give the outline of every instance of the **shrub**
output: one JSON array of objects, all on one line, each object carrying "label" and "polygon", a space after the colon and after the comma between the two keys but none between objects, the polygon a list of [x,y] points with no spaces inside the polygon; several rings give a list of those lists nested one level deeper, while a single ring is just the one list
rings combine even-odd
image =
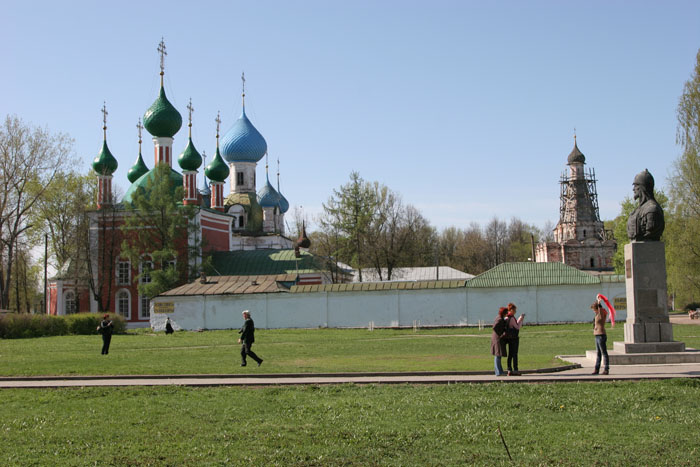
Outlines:
[{"label": "shrub", "polygon": [[684,307],[685,312],[686,311],[695,310],[700,308],[700,302],[692,302],[688,304]]},{"label": "shrub", "polygon": [[[10,339],[17,338],[25,338],[74,334],[87,335],[96,333],[96,329],[102,319],[102,315],[91,313],[80,313],[75,315],[61,316],[55,316],[36,314],[27,314],[7,313],[0,316],[0,338]],[[114,333],[123,334],[126,330],[126,322],[123,317],[116,315],[109,315],[114,324]]]}]

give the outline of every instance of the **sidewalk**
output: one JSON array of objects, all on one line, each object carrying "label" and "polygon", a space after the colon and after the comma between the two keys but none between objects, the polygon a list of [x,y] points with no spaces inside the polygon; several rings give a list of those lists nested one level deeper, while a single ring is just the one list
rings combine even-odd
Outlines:
[{"label": "sidewalk", "polygon": [[700,378],[700,364],[634,365],[611,366],[610,375],[592,375],[592,364],[583,356],[561,356],[562,359],[573,364],[568,366],[524,372],[522,376],[512,377],[497,377],[492,373],[477,372],[411,373],[355,373],[333,374],[270,374],[248,375],[183,375],[139,376],[133,375],[98,377],[32,377],[0,378],[0,388],[45,388],[107,386],[114,387],[129,386],[258,386],[339,384],[351,383],[360,384],[443,384],[466,383],[491,383],[496,381],[506,383],[552,383],[590,381],[653,380],[676,378]]}]

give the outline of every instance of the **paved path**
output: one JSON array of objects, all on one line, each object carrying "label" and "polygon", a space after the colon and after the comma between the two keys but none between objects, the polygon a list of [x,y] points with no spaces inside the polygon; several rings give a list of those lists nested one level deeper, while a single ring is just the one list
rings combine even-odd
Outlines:
[{"label": "paved path", "polygon": [[475,372],[413,373],[382,373],[304,374],[210,375],[121,376],[99,377],[0,378],[0,388],[51,388],[62,387],[117,386],[166,386],[170,385],[193,386],[252,386],[340,384],[348,383],[363,384],[399,384],[404,383],[419,384],[485,383],[497,381],[507,383],[544,383],[561,382],[627,380],[647,380],[678,378],[700,378],[700,364],[636,365],[612,366],[610,375],[591,375],[592,369],[591,364],[584,356],[568,356],[564,359],[574,364],[568,367],[563,367],[526,372],[522,376],[512,377],[497,377],[491,373]]}]

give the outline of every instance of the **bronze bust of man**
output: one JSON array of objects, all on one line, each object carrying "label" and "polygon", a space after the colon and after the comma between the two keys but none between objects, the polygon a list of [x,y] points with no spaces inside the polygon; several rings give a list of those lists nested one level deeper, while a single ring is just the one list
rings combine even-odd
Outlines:
[{"label": "bronze bust of man", "polygon": [[633,187],[634,199],[639,201],[639,206],[630,214],[627,224],[627,230],[628,236],[631,241],[659,241],[664,230],[665,226],[663,210],[654,197],[654,180],[651,174],[646,170],[636,175],[633,182]]}]

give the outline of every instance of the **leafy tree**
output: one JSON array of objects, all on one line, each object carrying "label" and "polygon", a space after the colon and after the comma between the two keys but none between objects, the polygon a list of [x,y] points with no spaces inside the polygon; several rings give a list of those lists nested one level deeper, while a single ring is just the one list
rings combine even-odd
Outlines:
[{"label": "leafy tree", "polygon": [[363,180],[358,173],[353,171],[350,175],[350,181],[338,190],[334,190],[333,194],[323,206],[324,212],[320,219],[321,229],[330,237],[335,236],[338,240],[337,244],[338,248],[333,256],[339,260],[349,264],[358,270],[360,283],[362,279],[362,268],[367,265],[366,253],[365,248],[367,235],[377,204],[376,191],[371,184]]},{"label": "leafy tree", "polygon": [[[199,230],[196,221],[196,209],[192,206],[182,205],[183,190],[182,186],[173,186],[170,176],[171,168],[166,164],[160,164],[156,166],[153,179],[146,184],[145,188],[139,188],[132,195],[132,202],[125,204],[127,214],[121,229],[122,236],[121,255],[129,258],[133,265],[146,264],[144,270],[137,276],[139,293],[150,298],[179,285],[195,275],[201,246],[201,239],[194,238]],[[178,255],[182,251],[186,251],[185,255]]]},{"label": "leafy tree", "polygon": [[85,213],[94,207],[96,197],[97,185],[95,175],[83,175],[73,172],[56,172],[53,185],[47,189],[37,203],[37,208],[32,213],[31,218],[35,228],[32,233],[36,243],[43,242],[44,232],[49,236],[50,253],[54,260],[52,265],[60,271],[68,262],[78,262],[83,258],[80,251],[78,239],[83,229],[87,228],[85,222]]},{"label": "leafy tree", "polygon": [[667,239],[667,265],[669,280],[669,288],[683,304],[700,299],[700,49],[697,55],[693,74],[685,84],[677,109],[677,142],[681,147],[683,152],[674,163],[672,173],[669,179],[669,209],[670,219],[667,218],[667,227],[664,235]]},{"label": "leafy tree", "polygon": [[30,214],[32,210],[48,189],[52,187],[57,173],[70,162],[73,141],[67,135],[59,134],[52,135],[45,129],[29,126],[16,116],[7,116],[0,130],[0,308],[8,309],[10,301],[12,271],[15,260],[17,246],[23,239],[32,225],[30,221]]}]

